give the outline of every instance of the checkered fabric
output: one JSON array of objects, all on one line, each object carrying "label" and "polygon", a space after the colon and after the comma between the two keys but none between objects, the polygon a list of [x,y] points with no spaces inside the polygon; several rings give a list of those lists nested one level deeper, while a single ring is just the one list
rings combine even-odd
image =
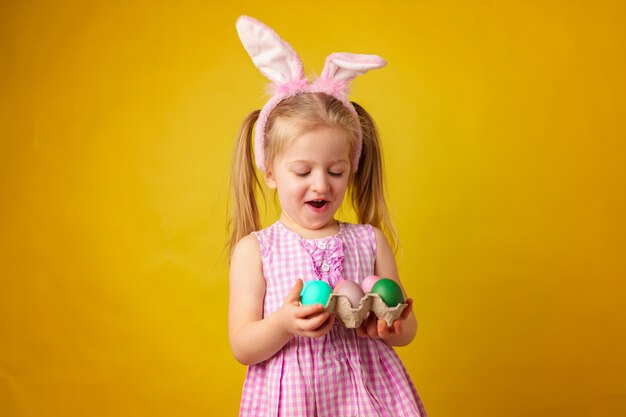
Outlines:
[{"label": "checkered fabric", "polygon": [[[243,389],[240,412],[240,416],[295,417],[303,416],[318,417],[379,417],[426,416],[423,406],[406,370],[394,350],[379,340],[358,337],[355,330],[345,328],[338,320],[328,334],[318,339],[296,336],[270,359],[249,367]],[[374,230],[371,226],[340,223],[339,234],[322,239],[306,240],[277,221],[271,226],[255,234],[260,244],[264,276],[266,280],[266,294],[264,304],[264,316],[268,315],[280,308],[297,278],[305,280],[320,279],[329,282],[334,287],[340,279],[349,279],[361,283],[364,278],[374,273],[376,246]]]}]

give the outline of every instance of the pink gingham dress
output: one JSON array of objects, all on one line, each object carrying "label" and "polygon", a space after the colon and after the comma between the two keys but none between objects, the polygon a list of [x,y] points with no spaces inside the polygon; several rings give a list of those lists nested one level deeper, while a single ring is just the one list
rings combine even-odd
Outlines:
[{"label": "pink gingham dress", "polygon": [[[296,336],[272,357],[265,361],[249,367],[243,389],[240,411],[240,416],[295,417],[301,416],[320,417],[379,417],[426,416],[422,404],[406,370],[394,350],[379,340],[357,336],[355,329],[347,329],[337,319],[330,332],[318,339]],[[287,228],[280,221],[254,234],[260,243],[263,272],[266,282],[266,293],[264,303],[264,317],[280,308],[298,277],[306,281],[320,278],[334,287],[341,279],[350,279],[361,283],[364,278],[373,274],[376,255],[376,243],[373,226],[341,223],[339,234],[321,239],[307,240]]]}]

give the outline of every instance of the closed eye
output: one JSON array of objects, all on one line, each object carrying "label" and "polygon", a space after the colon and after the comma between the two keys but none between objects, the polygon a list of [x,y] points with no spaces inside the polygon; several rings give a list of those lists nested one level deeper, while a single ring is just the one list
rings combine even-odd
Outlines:
[{"label": "closed eye", "polygon": [[305,177],[311,172],[309,171],[305,172],[293,172],[299,177]]},{"label": "closed eye", "polygon": [[328,174],[334,177],[341,177],[343,174],[343,172],[333,172],[329,171]]}]

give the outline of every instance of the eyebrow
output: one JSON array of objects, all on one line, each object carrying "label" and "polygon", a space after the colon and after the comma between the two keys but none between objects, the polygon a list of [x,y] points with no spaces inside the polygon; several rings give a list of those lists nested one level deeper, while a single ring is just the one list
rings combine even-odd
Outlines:
[{"label": "eyebrow", "polygon": [[[313,161],[309,160],[300,159],[298,160],[288,162],[289,165],[301,163],[310,163]],[[349,164],[349,161],[345,159],[341,159],[339,160],[335,160],[330,162],[330,165],[338,164],[342,163],[347,164]]]}]

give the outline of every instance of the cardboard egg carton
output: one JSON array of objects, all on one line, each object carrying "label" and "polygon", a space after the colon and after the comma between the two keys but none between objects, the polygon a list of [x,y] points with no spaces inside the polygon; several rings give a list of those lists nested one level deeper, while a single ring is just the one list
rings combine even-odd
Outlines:
[{"label": "cardboard egg carton", "polygon": [[356,328],[360,326],[368,316],[370,312],[375,314],[377,318],[384,320],[388,326],[392,325],[394,321],[398,319],[408,304],[404,303],[398,305],[394,307],[387,306],[378,294],[372,293],[367,293],[360,301],[358,307],[353,308],[345,295],[331,294],[328,302],[326,306],[326,311],[334,315],[348,328]]}]

